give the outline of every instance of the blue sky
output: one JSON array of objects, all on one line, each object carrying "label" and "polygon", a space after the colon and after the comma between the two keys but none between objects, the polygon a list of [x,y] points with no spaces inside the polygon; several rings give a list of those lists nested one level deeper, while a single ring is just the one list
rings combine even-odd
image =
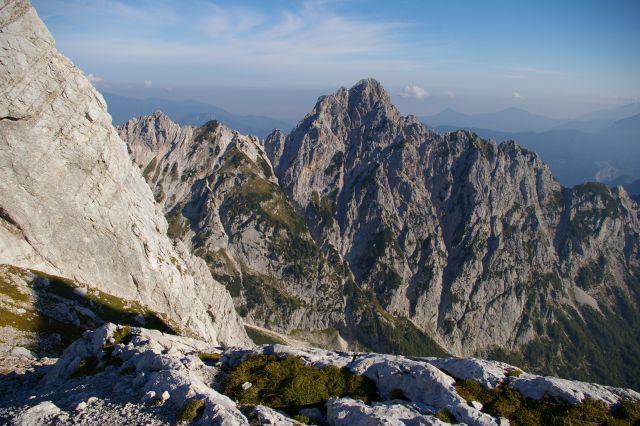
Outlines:
[{"label": "blue sky", "polygon": [[310,109],[316,97],[342,86],[352,86],[358,79],[371,76],[381,81],[404,113],[427,114],[449,107],[465,112],[483,112],[513,106],[556,117],[567,117],[599,108],[638,101],[640,89],[640,1],[559,1],[401,1],[320,0],[312,1],[194,1],[33,0],[34,5],[54,36],[59,49],[86,72],[100,90],[142,97],[197,98],[236,112],[295,118]]}]

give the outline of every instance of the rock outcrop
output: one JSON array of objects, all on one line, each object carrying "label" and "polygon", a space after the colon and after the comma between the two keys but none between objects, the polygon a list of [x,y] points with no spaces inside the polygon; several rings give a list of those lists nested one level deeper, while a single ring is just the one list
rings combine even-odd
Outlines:
[{"label": "rock outcrop", "polygon": [[182,332],[223,344],[249,344],[248,339],[228,293],[223,286],[213,280],[204,262],[193,256],[180,244],[174,245],[166,235],[167,224],[138,168],[131,162],[126,147],[113,127],[103,99],[78,68],[56,50],[52,37],[27,0],[5,1],[0,4],[0,196],[0,264],[7,264],[65,277],[73,281],[123,299],[138,302],[175,323]]},{"label": "rock outcrop", "polygon": [[[98,424],[109,409],[109,424],[173,424],[180,419],[193,420],[195,424],[241,425],[258,424],[296,425],[302,424],[286,414],[260,404],[240,405],[221,393],[229,373],[252,355],[270,355],[276,358],[300,357],[306,365],[324,369],[330,366],[349,369],[354,374],[367,376],[377,387],[377,401],[369,403],[337,395],[328,395],[320,406],[299,410],[327,425],[442,425],[442,413],[447,413],[447,422],[475,425],[509,425],[508,419],[493,416],[491,407],[486,408],[464,394],[464,386],[474,382],[479,389],[491,389],[484,380],[488,377],[495,377],[494,390],[539,400],[544,396],[557,410],[549,416],[560,416],[576,404],[596,403],[602,413],[616,413],[623,402],[638,405],[640,394],[630,390],[533,375],[522,372],[518,378],[510,373],[518,369],[507,364],[470,359],[442,358],[409,358],[398,356],[295,348],[281,345],[267,345],[254,349],[231,348],[224,351],[203,341],[164,334],[154,330],[108,324],[94,331],[89,331],[67,348],[56,364],[20,378],[12,387],[12,393],[0,400],[0,420],[23,424],[40,419],[58,424]],[[515,400],[502,400],[502,411],[508,413]],[[6,389],[6,380],[0,380],[0,396]],[[36,384],[31,382],[38,373],[45,377]],[[255,371],[256,378],[268,375],[268,371]],[[252,383],[247,381],[245,392],[251,390]]]}]

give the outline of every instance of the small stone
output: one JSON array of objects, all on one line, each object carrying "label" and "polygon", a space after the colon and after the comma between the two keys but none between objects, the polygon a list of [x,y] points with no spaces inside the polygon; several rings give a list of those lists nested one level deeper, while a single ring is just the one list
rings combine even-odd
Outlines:
[{"label": "small stone", "polygon": [[156,392],[151,390],[151,391],[146,392],[145,394],[142,398],[142,402],[146,402],[151,401],[156,397]]},{"label": "small stone", "polygon": [[483,409],[483,404],[477,401],[471,401],[471,405],[476,409],[480,411]]},{"label": "small stone", "polygon": [[87,405],[87,403],[83,401],[84,402],[81,402],[76,406],[75,411],[82,411],[86,409]]},{"label": "small stone", "polygon": [[251,388],[252,387],[252,383],[248,382],[244,382],[241,386],[242,389],[246,391],[247,390]]},{"label": "small stone", "polygon": [[98,398],[96,397],[92,397],[88,398],[87,402],[88,404],[92,404],[98,401]]},{"label": "small stone", "polygon": [[168,391],[164,391],[161,396],[162,401],[165,401],[169,399],[170,397],[170,395]]},{"label": "small stone", "polygon": [[83,287],[77,287],[73,289],[73,293],[79,296],[84,297],[87,295],[87,289]]}]

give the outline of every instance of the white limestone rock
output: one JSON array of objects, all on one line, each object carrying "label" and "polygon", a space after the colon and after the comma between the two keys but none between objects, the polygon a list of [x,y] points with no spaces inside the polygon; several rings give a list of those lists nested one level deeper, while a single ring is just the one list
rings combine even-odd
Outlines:
[{"label": "white limestone rock", "polygon": [[231,298],[223,286],[213,280],[204,263],[179,247],[175,248],[166,236],[167,225],[137,167],[131,162],[124,144],[113,127],[103,99],[78,68],[56,50],[53,39],[27,0],[2,0],[0,8],[0,262],[39,270],[64,277],[124,299],[134,300],[167,317],[179,326],[183,332],[222,344],[250,344],[241,322],[235,312]]},{"label": "white limestone rock", "polygon": [[293,419],[285,414],[278,411],[262,405],[257,405],[250,411],[257,419],[260,425],[294,426],[304,425],[304,424]]},{"label": "white limestone rock", "polygon": [[244,425],[248,423],[246,417],[236,408],[236,404],[227,397],[217,392],[204,381],[208,379],[204,373],[207,369],[197,355],[203,352],[210,353],[220,351],[209,343],[185,337],[167,335],[157,331],[138,328],[131,328],[130,342],[126,345],[121,343],[114,346],[112,350],[107,349],[120,328],[112,324],[108,324],[96,330],[85,332],[84,336],[66,349],[58,361],[43,379],[47,387],[55,388],[69,380],[75,380],[71,377],[82,361],[91,358],[99,360],[97,368],[104,368],[110,359],[117,358],[122,364],[120,369],[133,369],[136,376],[132,383],[114,380],[113,392],[117,394],[127,391],[136,399],[133,394],[142,394],[142,400],[150,402],[158,400],[165,404],[171,404],[177,412],[190,400],[195,398],[205,400],[205,410],[198,422],[202,424]]},{"label": "white limestone rock", "polygon": [[446,408],[461,422],[471,425],[498,425],[499,421],[467,404],[467,401],[458,395],[454,387],[455,379],[447,375],[437,368],[429,363],[410,360],[400,356],[368,354],[356,359],[349,367],[353,373],[364,375],[375,382],[383,399],[391,399],[391,392],[396,389],[401,391],[410,401],[434,407],[437,411]]},{"label": "white limestone rock", "polygon": [[44,401],[28,409],[13,419],[10,424],[13,426],[32,426],[37,425],[52,424],[54,420],[63,414],[63,413],[56,405],[49,401]]},{"label": "white limestone rock", "polygon": [[386,404],[375,403],[371,406],[365,404],[359,401],[348,398],[331,398],[327,403],[327,420],[329,424],[337,426],[371,426],[375,425],[402,426],[443,426],[448,424],[425,412],[425,410],[418,410],[417,407],[400,404]]},{"label": "white limestone rock", "polygon": [[429,363],[442,370],[454,377],[461,380],[472,379],[478,381],[484,386],[490,389],[494,389],[505,381],[510,371],[519,369],[508,364],[494,361],[490,361],[473,358],[437,358],[433,359],[429,359]]},{"label": "white limestone rock", "polygon": [[517,390],[527,397],[535,399],[540,399],[546,394],[560,399],[572,404],[581,403],[587,398],[603,401],[610,406],[617,404],[622,399],[636,401],[640,401],[640,393],[630,389],[616,388],[597,384],[563,379],[555,377],[543,377],[525,373],[517,377],[511,378],[509,386]]}]

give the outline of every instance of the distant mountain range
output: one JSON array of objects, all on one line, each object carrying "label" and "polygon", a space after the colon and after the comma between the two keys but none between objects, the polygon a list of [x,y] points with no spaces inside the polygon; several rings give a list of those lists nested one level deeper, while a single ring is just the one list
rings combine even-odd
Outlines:
[{"label": "distant mountain range", "polygon": [[221,108],[203,102],[192,100],[172,100],[157,98],[136,99],[110,93],[102,93],[108,105],[108,111],[112,117],[114,125],[121,125],[126,123],[130,118],[145,115],[151,115],[154,111],[161,110],[168,114],[178,123],[182,125],[201,126],[207,121],[215,119],[242,133],[255,135],[262,139],[266,137],[273,129],[277,128],[286,131],[290,130],[295,124],[264,116],[252,115],[240,115],[231,113]]},{"label": "distant mountain range", "polygon": [[606,129],[617,121],[629,117],[640,114],[640,103],[632,103],[620,107],[595,111],[578,117],[574,119],[556,119],[537,114],[533,114],[525,110],[517,108],[509,108],[494,112],[475,114],[465,114],[448,108],[435,115],[420,117],[421,121],[431,127],[445,126],[459,128],[474,128],[489,129],[502,132],[540,132],[556,130],[577,130],[585,132],[598,132]]}]

